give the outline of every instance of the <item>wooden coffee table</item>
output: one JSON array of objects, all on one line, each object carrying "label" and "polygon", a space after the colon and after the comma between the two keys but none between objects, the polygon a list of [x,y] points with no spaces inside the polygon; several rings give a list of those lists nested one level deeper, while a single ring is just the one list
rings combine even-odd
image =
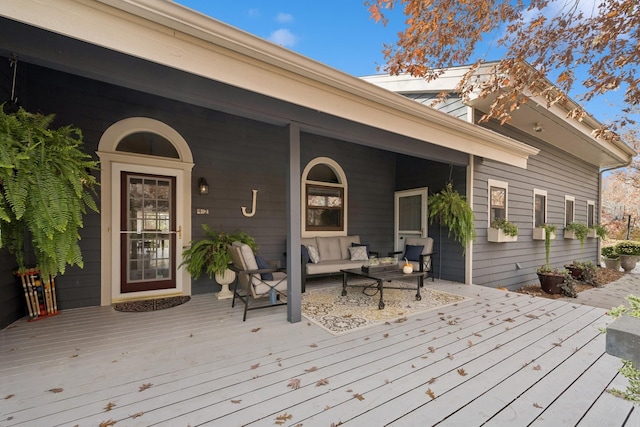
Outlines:
[{"label": "wooden coffee table", "polygon": [[379,306],[380,311],[386,307],[383,298],[383,291],[385,287],[389,289],[412,290],[412,288],[406,288],[394,287],[384,284],[395,280],[413,278],[417,278],[416,297],[417,302],[421,300],[420,289],[423,285],[423,280],[426,272],[415,272],[407,274],[403,272],[400,268],[391,270],[377,271],[364,271],[360,268],[355,269],[348,269],[340,270],[343,274],[343,285],[342,296],[347,296],[347,287],[367,287],[367,284],[348,284],[349,277],[357,277],[369,279],[377,282],[377,287],[380,295]]}]

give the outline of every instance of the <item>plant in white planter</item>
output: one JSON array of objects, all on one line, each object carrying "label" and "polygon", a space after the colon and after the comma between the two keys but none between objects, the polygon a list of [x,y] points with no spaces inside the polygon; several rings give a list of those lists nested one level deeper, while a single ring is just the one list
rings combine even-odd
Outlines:
[{"label": "plant in white planter", "polygon": [[565,226],[565,230],[564,237],[566,239],[576,239],[580,241],[582,247],[586,238],[589,232],[589,228],[584,224],[576,222],[571,222]]},{"label": "plant in white planter", "polygon": [[621,265],[620,257],[616,250],[615,246],[608,246],[606,247],[602,247],[601,254],[604,260],[605,268],[612,269],[619,272]]},{"label": "plant in white planter", "polygon": [[515,224],[503,218],[500,218],[493,221],[490,227],[487,231],[487,240],[490,242],[511,242],[517,240],[518,230],[518,226]]},{"label": "plant in white planter", "polygon": [[587,237],[592,238],[598,237],[602,239],[605,239],[607,235],[607,231],[606,230],[602,225],[598,224],[593,225],[589,227],[589,232],[587,236]]},{"label": "plant in white planter", "polygon": [[533,240],[545,240],[548,233],[551,240],[555,240],[556,234],[557,226],[550,224],[545,224],[538,226],[533,229],[533,234],[532,236]]}]

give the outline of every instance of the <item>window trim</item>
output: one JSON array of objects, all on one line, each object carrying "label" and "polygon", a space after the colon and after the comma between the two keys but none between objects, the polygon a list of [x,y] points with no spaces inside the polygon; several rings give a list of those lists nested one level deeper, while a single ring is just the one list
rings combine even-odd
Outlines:
[{"label": "window trim", "polygon": [[487,190],[487,215],[488,213],[487,222],[487,228],[491,228],[491,208],[492,210],[491,201],[491,187],[501,188],[505,189],[505,219],[508,220],[508,205],[509,195],[508,182],[501,181],[493,179],[488,179],[487,181],[488,185]]},{"label": "window trim", "polygon": [[[348,232],[348,185],[346,175],[340,165],[334,160],[328,157],[317,157],[308,162],[303,171],[301,177],[301,237],[332,236],[346,236]],[[319,186],[341,188],[343,196],[342,221],[342,230],[308,230],[306,217],[307,209],[307,189],[309,184]],[[313,167],[320,164],[323,164],[331,168],[338,178],[339,184],[331,183],[306,179],[309,173]]]},{"label": "window trim", "polygon": [[[576,212],[575,196],[565,195],[564,200],[564,222],[565,228],[569,222],[574,222],[575,220],[575,210]],[[572,217],[571,221],[567,222],[567,201],[572,201],[573,203],[573,208]]]},{"label": "window trim", "polygon": [[546,224],[548,221],[548,194],[547,190],[538,189],[534,188],[533,191],[533,215],[532,222],[533,228],[536,228],[536,206],[535,204],[536,200],[536,196],[544,196],[545,200],[544,210],[543,217],[543,224]]}]

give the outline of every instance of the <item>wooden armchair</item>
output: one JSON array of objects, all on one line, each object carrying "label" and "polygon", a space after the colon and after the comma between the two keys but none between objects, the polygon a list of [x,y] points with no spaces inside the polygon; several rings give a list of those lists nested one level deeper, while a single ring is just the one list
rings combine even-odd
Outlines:
[{"label": "wooden armchair", "polygon": [[[264,265],[259,267],[258,262],[252,250],[248,245],[238,242],[234,242],[228,248],[230,252],[232,260],[232,264],[229,268],[237,273],[235,283],[232,304],[234,308],[236,297],[244,302],[244,310],[243,321],[246,321],[247,311],[252,310],[277,306],[286,305],[287,276],[283,269],[269,267]],[[268,299],[267,303],[255,301],[266,297]],[[254,303],[258,304],[254,306],[250,306]]]}]

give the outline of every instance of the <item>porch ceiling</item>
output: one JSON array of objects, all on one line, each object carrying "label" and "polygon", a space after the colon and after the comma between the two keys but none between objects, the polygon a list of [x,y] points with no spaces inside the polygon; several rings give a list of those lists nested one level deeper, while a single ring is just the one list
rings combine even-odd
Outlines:
[{"label": "porch ceiling", "polygon": [[[424,106],[353,77],[173,3],[148,0],[5,0],[0,6],[1,16],[129,56],[239,88],[275,99],[412,139],[526,168],[527,158],[537,153],[536,149],[492,131],[480,128]],[[21,41],[11,37],[1,46],[9,53],[31,56],[41,64],[56,68],[65,67],[64,57],[74,52],[45,51],[33,52],[16,51]],[[73,73],[110,82],[110,76],[101,69],[103,63],[93,57],[83,62],[81,69],[74,67]]]}]

